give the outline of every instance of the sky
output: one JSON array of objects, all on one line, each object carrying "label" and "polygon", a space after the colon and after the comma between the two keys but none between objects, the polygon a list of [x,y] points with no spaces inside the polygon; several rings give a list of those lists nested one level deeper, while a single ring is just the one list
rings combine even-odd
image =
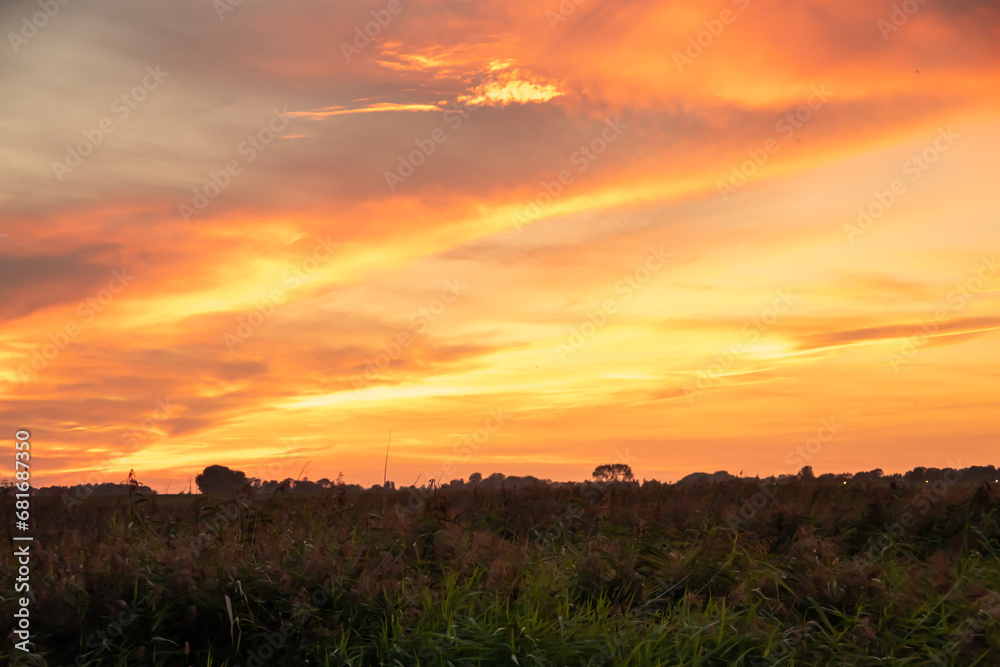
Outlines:
[{"label": "sky", "polygon": [[627,462],[638,479],[674,480],[697,470],[769,476],[812,466],[816,473],[996,464],[1000,270],[996,156],[1000,153],[1000,5],[984,0],[887,2],[506,0],[238,1],[17,0],[0,5],[0,130],[0,473],[12,475],[15,431],[30,431],[34,485],[121,482],[131,469],[154,489],[178,491],[209,464],[225,465],[265,479],[338,477],[367,486],[387,478],[404,485],[497,472],[558,480],[586,479],[598,464]]}]

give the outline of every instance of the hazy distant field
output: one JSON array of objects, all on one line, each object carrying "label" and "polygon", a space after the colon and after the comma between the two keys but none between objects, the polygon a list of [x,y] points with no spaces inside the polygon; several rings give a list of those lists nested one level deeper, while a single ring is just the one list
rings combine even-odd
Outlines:
[{"label": "hazy distant field", "polygon": [[[711,487],[613,483],[438,491],[423,502],[405,491],[331,489],[311,497],[276,496],[245,501],[210,500],[198,495],[162,496],[130,506],[128,498],[86,500],[70,512],[59,497],[36,498],[33,637],[49,665],[639,665],[1000,664],[1000,529],[997,522],[1000,489],[980,484],[867,484],[821,481],[775,485],[742,479]],[[13,607],[8,591],[3,616],[7,636]],[[10,574],[13,549],[5,549],[0,564]],[[13,503],[4,501],[0,513],[9,527]],[[8,640],[0,661],[16,658]]]}]

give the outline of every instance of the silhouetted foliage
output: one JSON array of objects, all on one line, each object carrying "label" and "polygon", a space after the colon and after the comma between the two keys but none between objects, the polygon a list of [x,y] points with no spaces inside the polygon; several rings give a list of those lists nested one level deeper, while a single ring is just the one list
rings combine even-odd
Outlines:
[{"label": "silhouetted foliage", "polygon": [[[386,656],[400,656],[399,664],[440,664],[444,654],[456,664],[507,664],[511,655],[535,655],[534,665],[703,664],[777,665],[874,664],[870,656],[889,656],[900,664],[1000,664],[1000,650],[993,633],[1000,610],[1000,489],[994,468],[920,470],[911,484],[898,475],[829,473],[810,480],[793,473],[753,479],[703,473],[687,484],[559,482],[496,474],[481,483],[372,488],[289,479],[259,483],[231,500],[166,494],[133,505],[120,494],[138,485],[135,475],[113,496],[54,497],[50,486],[34,499],[46,550],[31,564],[38,615],[32,617],[32,639],[50,664],[69,664],[113,622],[122,635],[104,645],[102,664],[145,665],[158,644],[191,651],[185,664],[253,664],[244,647],[273,646],[281,637],[282,664],[313,664],[315,656],[348,658],[333,664],[388,664]],[[19,564],[10,548],[0,555],[0,571],[13,572]],[[12,526],[16,506],[0,502],[0,522]],[[233,642],[234,621],[253,615],[257,622],[238,623],[242,644]],[[10,643],[0,650],[0,664],[12,664]],[[508,627],[529,628],[512,645]],[[7,612],[0,634],[10,636],[12,615]]]},{"label": "silhouetted foliage", "polygon": [[600,481],[634,481],[634,476],[632,470],[628,464],[620,463],[602,465],[597,467],[592,474],[595,480]]},{"label": "silhouetted foliage", "polygon": [[226,496],[236,494],[251,482],[244,472],[217,465],[207,466],[204,471],[196,476],[195,481],[200,491],[204,494]]}]

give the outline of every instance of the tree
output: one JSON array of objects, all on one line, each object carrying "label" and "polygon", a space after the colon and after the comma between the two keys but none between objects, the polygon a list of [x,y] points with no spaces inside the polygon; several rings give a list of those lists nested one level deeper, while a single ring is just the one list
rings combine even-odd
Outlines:
[{"label": "tree", "polygon": [[598,466],[593,472],[593,477],[598,481],[634,481],[634,476],[632,470],[627,464],[619,463],[607,464]]},{"label": "tree", "polygon": [[812,466],[807,465],[802,467],[802,468],[798,474],[799,477],[804,480],[815,480],[815,475]]},{"label": "tree", "polygon": [[871,471],[857,473],[853,476],[854,481],[865,482],[874,482],[882,478],[885,475],[881,469],[875,469]]},{"label": "tree", "polygon": [[317,493],[323,489],[321,485],[306,478],[305,478],[294,483],[294,491],[297,493]]},{"label": "tree", "polygon": [[470,474],[469,481],[470,484],[479,484],[482,480],[482,475],[477,472]]},{"label": "tree", "polygon": [[196,476],[195,481],[201,493],[212,495],[234,495],[251,482],[244,472],[230,469],[224,466],[213,465],[205,468],[203,472]]}]

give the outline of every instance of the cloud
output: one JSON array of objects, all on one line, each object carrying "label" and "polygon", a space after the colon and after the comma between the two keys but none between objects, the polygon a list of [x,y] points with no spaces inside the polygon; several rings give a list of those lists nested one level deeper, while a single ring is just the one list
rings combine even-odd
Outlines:
[{"label": "cloud", "polygon": [[963,317],[940,323],[930,334],[923,329],[920,322],[914,322],[821,333],[802,336],[798,338],[799,349],[806,350],[897,340],[903,340],[916,337],[930,336],[930,344],[956,342],[947,340],[951,336],[962,335],[964,340],[971,336],[987,334],[1000,328],[1000,317]]},{"label": "cloud", "polygon": [[[390,423],[403,451],[446,454],[456,435],[477,429],[487,410],[501,404],[523,416],[492,440],[479,461],[566,478],[606,461],[618,442],[636,443],[645,470],[733,467],[745,458],[771,468],[818,413],[837,409],[860,435],[841,454],[859,467],[884,466],[871,444],[887,433],[916,434],[925,453],[942,444],[973,443],[988,429],[995,300],[989,286],[933,338],[924,363],[908,367],[906,382],[886,375],[881,345],[918,334],[920,321],[983,251],[1000,243],[990,213],[997,133],[997,12],[988,2],[929,3],[886,41],[876,25],[892,8],[854,0],[813,2],[583,3],[553,26],[545,13],[560,6],[512,0],[411,2],[349,63],[340,46],[371,19],[371,7],[348,2],[242,3],[221,22],[211,4],[189,0],[145,6],[111,0],[69,4],[14,57],[4,60],[0,123],[9,138],[0,149],[0,252],[0,421],[8,431],[29,423],[48,444],[53,480],[96,465],[168,395],[181,406],[128,461],[166,480],[247,455],[266,458],[282,437],[300,437],[326,474],[370,483],[370,452],[381,450]],[[844,241],[842,227],[891,183],[941,126],[953,126],[961,139],[853,246]],[[740,329],[789,286],[801,297],[795,311],[770,324],[724,377],[725,392],[690,407],[681,388],[744,335]],[[123,263],[141,275],[29,384],[15,373]],[[639,266],[651,245],[674,253],[670,264],[626,298],[615,286]],[[52,170],[107,117],[115,127],[62,182]],[[122,118],[111,109],[157,63],[170,75]],[[435,308],[444,281],[458,277],[470,289],[416,332],[412,313]],[[433,136],[446,137],[392,193],[384,177]],[[736,15],[681,72],[675,60],[725,9]],[[789,136],[777,128],[821,85],[830,98]],[[402,332],[414,335],[359,391],[352,383]],[[262,149],[248,149],[277,109],[288,109],[289,125]],[[0,6],[0,22],[15,29],[38,4],[25,0]],[[212,192],[210,204],[188,225],[177,210],[197,192]],[[596,329],[565,364],[554,351],[589,323]],[[222,340],[250,317],[261,324],[233,351]],[[717,187],[742,168],[747,182],[725,202]],[[615,118],[628,126],[614,143],[601,138]],[[620,306],[605,322],[595,314],[609,298]],[[902,466],[910,448],[881,453]],[[396,479],[425,472],[407,462]],[[778,147],[762,160],[760,150],[773,137]],[[920,423],[932,408],[949,417]]]},{"label": "cloud", "polygon": [[377,103],[369,106],[353,108],[333,107],[326,107],[313,111],[289,111],[286,115],[294,117],[303,117],[314,120],[320,119],[332,116],[346,115],[364,113],[374,113],[396,111],[433,111],[440,110],[440,106],[428,104],[411,104]]},{"label": "cloud", "polygon": [[[512,60],[493,60],[484,71],[478,73],[477,81],[469,92],[459,95],[451,102],[417,103],[376,102],[363,106],[349,108],[338,106],[325,107],[312,111],[292,111],[285,114],[292,117],[301,117],[316,120],[334,116],[401,111],[406,112],[435,111],[446,111],[450,108],[464,108],[472,106],[491,106],[502,107],[512,104],[525,104],[546,102],[565,93],[559,90],[556,84],[543,82],[514,66]],[[413,68],[423,71],[442,64],[434,59],[411,55],[410,59],[416,59]]]},{"label": "cloud", "polygon": [[0,319],[10,320],[19,318],[50,306],[80,302],[97,291],[112,278],[111,271],[116,266],[103,263],[115,255],[118,249],[115,244],[85,246],[62,254],[0,254]]},{"label": "cloud", "polygon": [[494,60],[490,64],[486,72],[483,76],[485,80],[477,84],[471,92],[458,97],[456,101],[472,106],[482,106],[486,105],[503,107],[513,103],[524,104],[535,102],[546,102],[565,93],[554,83],[549,83],[536,79],[519,68],[513,66],[513,61]]}]

